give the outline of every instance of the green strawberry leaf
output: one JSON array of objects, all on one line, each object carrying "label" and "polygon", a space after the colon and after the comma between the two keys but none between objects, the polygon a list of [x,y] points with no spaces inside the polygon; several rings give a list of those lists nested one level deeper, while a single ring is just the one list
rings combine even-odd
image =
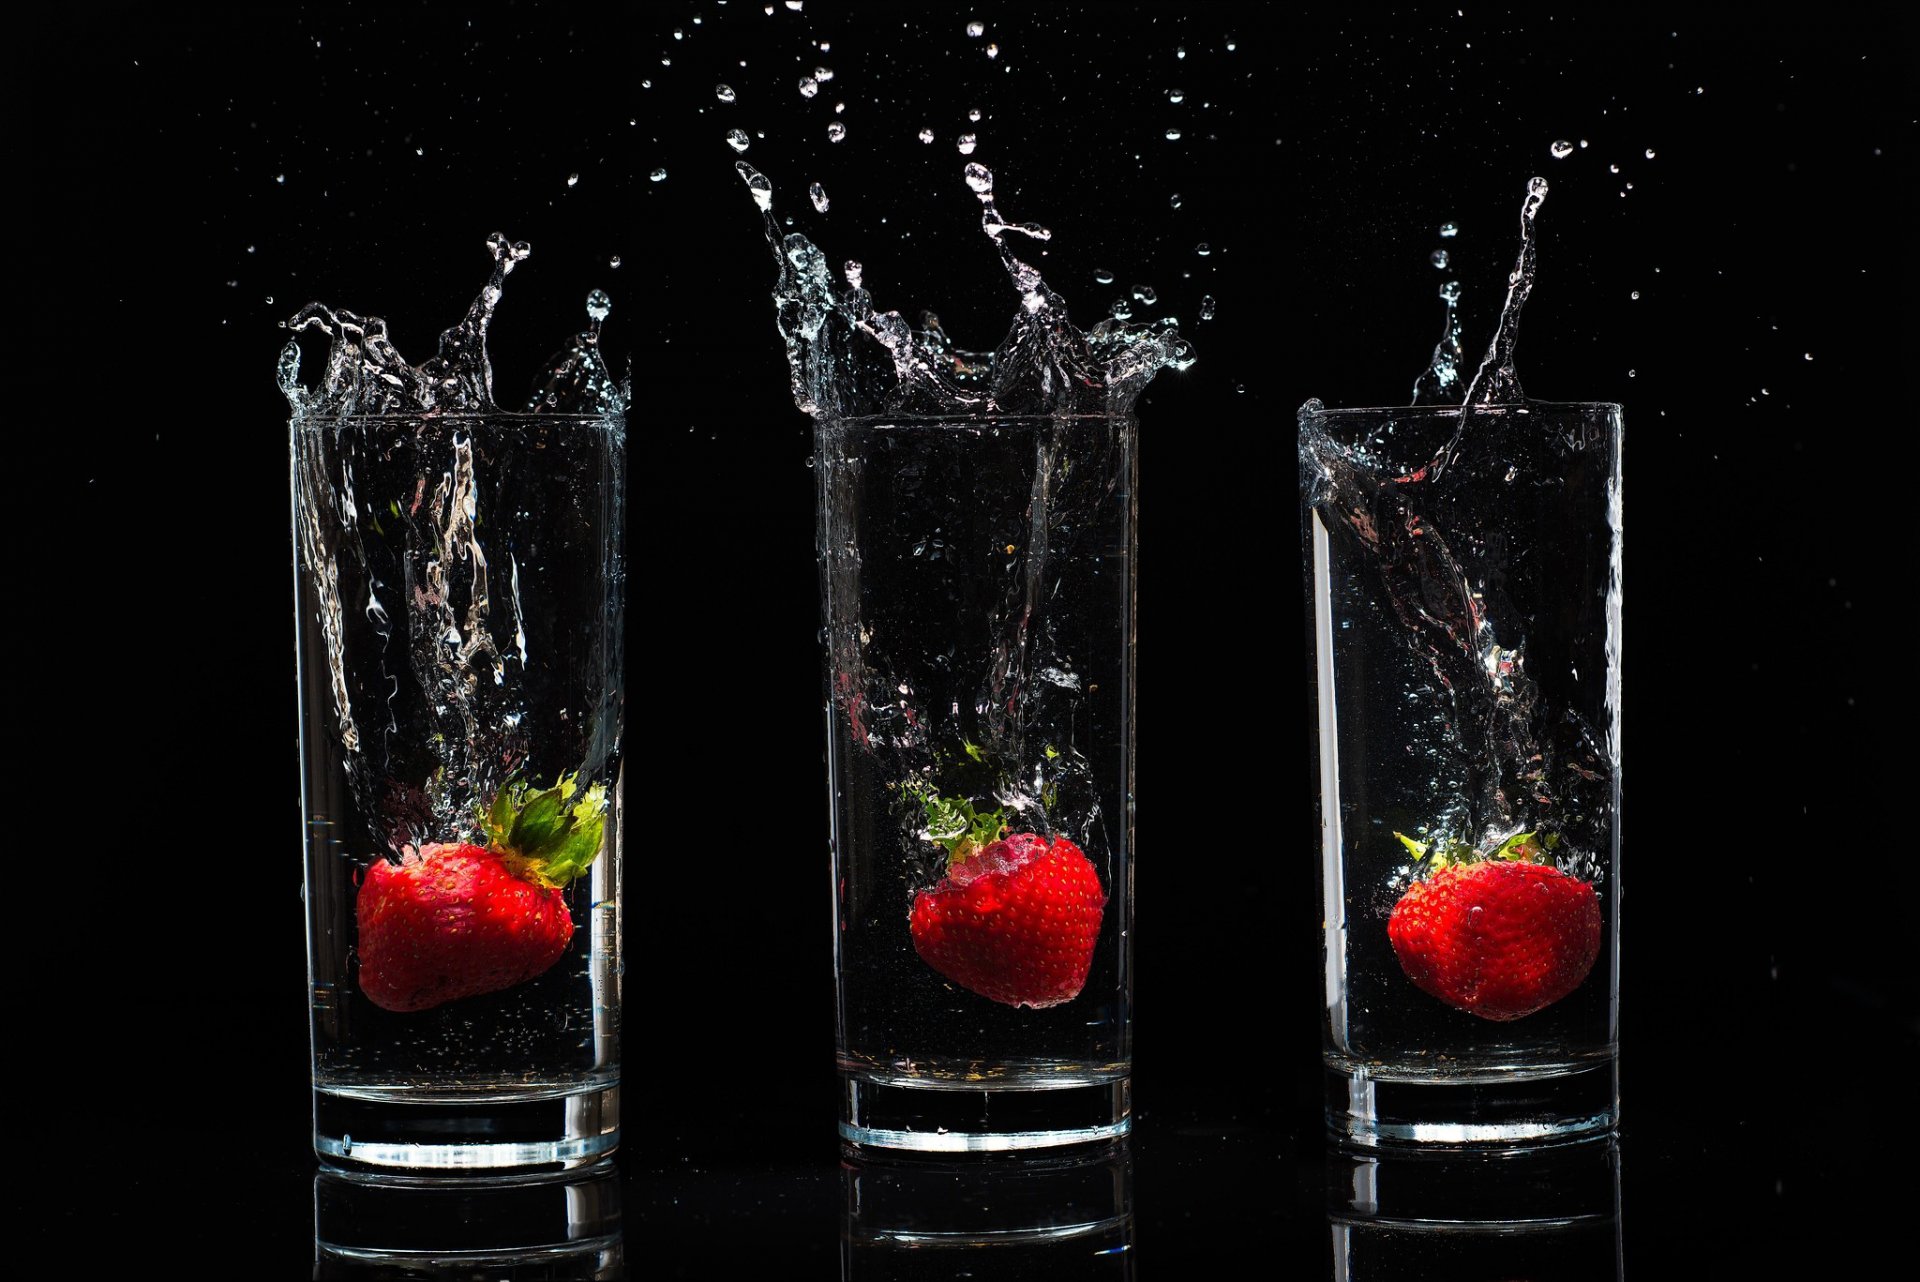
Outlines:
[{"label": "green strawberry leaf", "polygon": [[1430,847],[1425,843],[1419,842],[1395,830],[1393,834],[1411,854],[1413,859],[1417,861],[1426,858]]},{"label": "green strawberry leaf", "polygon": [[1515,834],[1504,841],[1488,857],[1492,859],[1533,862],[1538,860],[1543,853],[1537,832],[1530,831]]},{"label": "green strawberry leaf", "polygon": [[518,779],[498,791],[482,822],[490,848],[503,855],[518,874],[554,886],[563,885],[580,875],[597,858],[603,843],[607,802],[605,785],[594,784],[576,804],[568,805],[578,790],[577,775],[560,776],[551,787],[530,793],[527,782]]},{"label": "green strawberry leaf", "polygon": [[943,797],[932,786],[916,783],[908,784],[906,790],[920,802],[926,817],[928,839],[949,851],[949,868],[962,863],[976,851],[1000,837],[1006,828],[1004,808],[980,813],[970,800]]}]

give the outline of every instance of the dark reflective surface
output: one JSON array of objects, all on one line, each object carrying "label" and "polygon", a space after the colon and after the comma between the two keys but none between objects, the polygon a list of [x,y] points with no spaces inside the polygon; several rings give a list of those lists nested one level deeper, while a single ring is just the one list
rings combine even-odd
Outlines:
[{"label": "dark reflective surface", "polygon": [[421,1178],[341,1172],[324,1168],[314,1178],[314,1279],[431,1279],[435,1282],[559,1282],[566,1280],[598,1281],[626,1277],[619,1172],[607,1162],[570,1175],[483,1179]]}]

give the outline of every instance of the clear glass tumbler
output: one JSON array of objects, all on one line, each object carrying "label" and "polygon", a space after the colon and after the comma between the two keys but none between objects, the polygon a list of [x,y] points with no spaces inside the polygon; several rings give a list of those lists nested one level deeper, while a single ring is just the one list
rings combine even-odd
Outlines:
[{"label": "clear glass tumbler", "polygon": [[1023,1150],[1109,1139],[1129,1129],[1136,423],[1128,416],[831,419],[817,424],[818,545],[824,600],[842,1138],[851,1144],[939,1152]]},{"label": "clear glass tumbler", "polygon": [[290,430],[316,1152],[342,1168],[463,1174],[574,1169],[611,1151],[619,1139],[623,417],[450,412],[366,417],[295,416]]},{"label": "clear glass tumbler", "polygon": [[1504,1145],[1604,1133],[1617,1121],[1621,628],[1621,408],[1611,403],[1330,410],[1312,401],[1299,414],[1304,528],[1318,722],[1329,1127],[1351,1142]]}]

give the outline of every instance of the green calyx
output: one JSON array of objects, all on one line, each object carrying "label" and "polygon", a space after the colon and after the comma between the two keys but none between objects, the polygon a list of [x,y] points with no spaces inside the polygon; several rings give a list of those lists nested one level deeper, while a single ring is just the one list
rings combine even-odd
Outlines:
[{"label": "green calyx", "polygon": [[1432,842],[1421,842],[1396,831],[1394,835],[1410,853],[1416,862],[1425,860],[1430,870],[1494,860],[1525,862],[1553,866],[1551,852],[1559,843],[1559,833],[1549,832],[1543,836],[1536,831],[1516,833],[1486,852],[1456,838],[1444,837]]},{"label": "green calyx", "polygon": [[949,870],[962,863],[982,848],[1004,835],[1007,827],[1003,807],[980,813],[970,800],[944,798],[932,786],[913,784],[907,790],[920,802],[926,817],[928,839],[949,851]]},{"label": "green calyx", "polygon": [[490,807],[483,810],[479,819],[490,849],[501,855],[516,875],[547,886],[563,886],[582,874],[598,855],[603,841],[607,802],[605,785],[595,784],[576,799],[578,774],[561,776],[547,789],[535,790],[524,780],[515,780],[499,789]]}]

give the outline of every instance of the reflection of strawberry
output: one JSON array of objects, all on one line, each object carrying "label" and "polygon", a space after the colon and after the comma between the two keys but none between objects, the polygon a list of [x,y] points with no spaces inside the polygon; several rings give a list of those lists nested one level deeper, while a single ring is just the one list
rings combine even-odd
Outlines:
[{"label": "reflection of strawberry", "polygon": [[954,803],[927,796],[930,836],[950,849],[948,873],[938,884],[915,895],[909,928],[916,951],[933,969],[964,988],[1003,1004],[1038,1008],[1059,1005],[1076,997],[1085,985],[1107,900],[1092,862],[1072,840],[1026,833],[1005,834],[1002,812],[976,816],[969,802]]},{"label": "reflection of strawberry", "polygon": [[[1447,844],[1433,854],[1430,874],[1408,887],[1390,914],[1387,933],[1404,971],[1417,987],[1454,1007],[1489,1020],[1508,1021],[1528,1016],[1564,998],[1584,981],[1598,957],[1602,926],[1599,900],[1593,886],[1549,865],[1535,833],[1520,833],[1483,858],[1457,844]],[[1401,841],[1421,859],[1429,848],[1402,836]]]},{"label": "reflection of strawberry", "polygon": [[356,900],[360,987],[373,1004],[398,1013],[425,1010],[454,1000],[509,988],[543,974],[566,953],[574,928],[560,888],[582,872],[599,853],[604,825],[605,790],[597,784],[570,806],[576,785],[570,775],[546,790],[530,793],[524,781],[500,790],[481,822],[489,841],[485,848],[467,843],[429,844],[407,853],[399,864],[377,858],[367,871]]}]

